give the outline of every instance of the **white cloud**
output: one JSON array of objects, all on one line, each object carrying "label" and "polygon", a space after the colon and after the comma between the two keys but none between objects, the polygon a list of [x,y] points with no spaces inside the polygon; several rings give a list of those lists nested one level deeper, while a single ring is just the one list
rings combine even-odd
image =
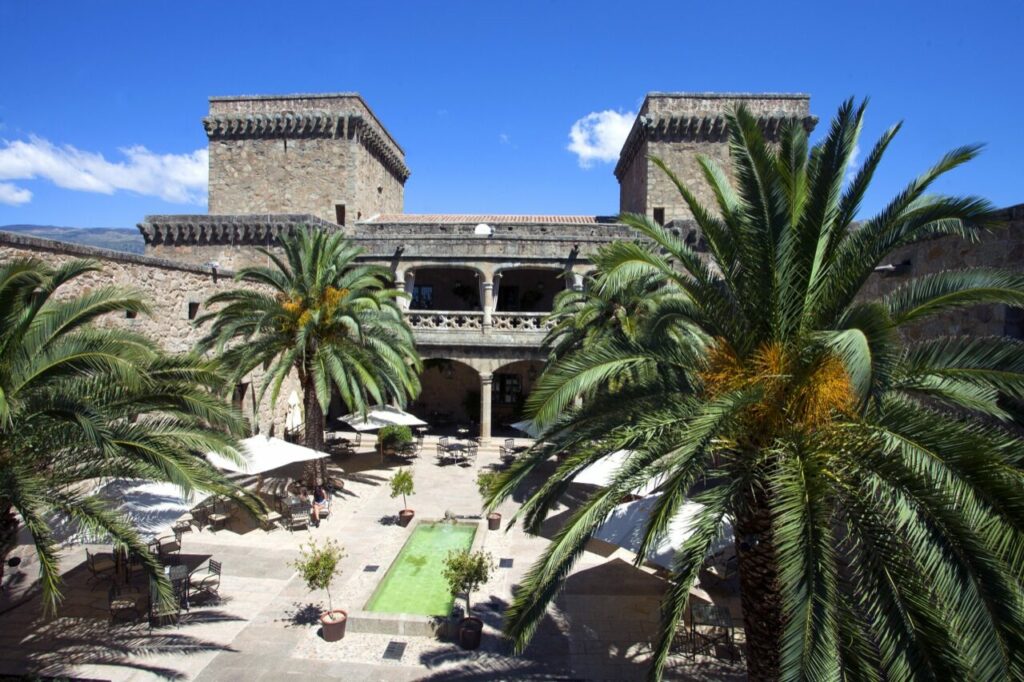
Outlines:
[{"label": "white cloud", "polygon": [[26,189],[18,187],[11,183],[0,182],[0,204],[5,204],[15,206],[30,202],[32,196],[32,192]]},{"label": "white cloud", "polygon": [[[3,141],[0,150],[0,180],[22,180],[45,179],[62,188],[80,191],[110,194],[120,191],[129,191],[148,196],[154,196],[174,203],[205,204],[208,174],[208,150],[202,149],[183,154],[157,154],[139,145],[118,149],[126,160],[114,162],[106,160],[102,154],[80,150],[70,145],[58,146],[43,138],[31,135],[28,140]],[[31,198],[31,192],[6,183],[21,198],[23,203]]]},{"label": "white cloud", "polygon": [[861,151],[859,144],[856,144],[850,156],[844,180],[846,184],[849,184],[855,177],[859,169],[860,163],[859,158]]},{"label": "white cloud", "polygon": [[506,133],[503,132],[499,134],[499,142],[504,145],[507,145],[511,143],[511,137]]},{"label": "white cloud", "polygon": [[636,117],[633,112],[618,112],[609,110],[599,112],[592,112],[576,121],[572,126],[569,134],[570,142],[567,149],[577,155],[580,167],[585,168],[591,167],[595,161],[608,162],[616,160]]}]

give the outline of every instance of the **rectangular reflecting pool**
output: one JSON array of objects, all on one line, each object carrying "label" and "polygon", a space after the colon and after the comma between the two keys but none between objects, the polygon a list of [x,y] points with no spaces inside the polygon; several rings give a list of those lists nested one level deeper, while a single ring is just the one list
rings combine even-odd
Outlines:
[{"label": "rectangular reflecting pool", "polygon": [[454,599],[442,574],[444,557],[452,550],[470,549],[478,526],[473,523],[422,522],[417,525],[366,605],[365,611],[385,613],[401,613],[428,616],[447,616],[450,612]]}]

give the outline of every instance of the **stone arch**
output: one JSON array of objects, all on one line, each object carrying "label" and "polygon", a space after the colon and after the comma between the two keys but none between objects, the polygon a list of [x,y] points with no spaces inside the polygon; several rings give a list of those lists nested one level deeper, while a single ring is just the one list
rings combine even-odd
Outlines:
[{"label": "stone arch", "polygon": [[443,432],[461,427],[471,428],[475,432],[481,418],[481,373],[478,368],[463,360],[445,356],[441,353],[424,358],[424,369],[420,376],[422,389],[420,395],[409,405],[409,411],[428,423],[432,431]]},{"label": "stone arch", "polygon": [[492,421],[496,431],[508,429],[511,424],[524,419],[523,409],[526,400],[543,370],[544,362],[539,359],[518,359],[498,365],[492,372]]},{"label": "stone arch", "polygon": [[413,310],[483,311],[484,303],[483,283],[486,279],[486,274],[480,268],[467,264],[424,263],[408,265],[398,273],[409,296],[407,308]]},{"label": "stone arch", "polygon": [[517,264],[500,267],[495,274],[495,312],[551,312],[555,295],[566,288],[566,270],[563,266],[544,264]]}]

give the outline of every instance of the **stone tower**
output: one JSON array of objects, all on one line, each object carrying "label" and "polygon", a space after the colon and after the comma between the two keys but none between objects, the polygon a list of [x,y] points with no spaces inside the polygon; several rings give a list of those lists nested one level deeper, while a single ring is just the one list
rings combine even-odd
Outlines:
[{"label": "stone tower", "polygon": [[648,159],[649,155],[661,158],[705,205],[714,206],[714,198],[697,162],[697,154],[703,154],[713,158],[729,173],[728,142],[725,114],[730,108],[742,103],[756,116],[769,139],[776,138],[780,124],[787,119],[799,119],[810,131],[818,120],[809,114],[809,96],[802,94],[663,93],[654,92],[647,95],[624,145],[614,172],[620,184],[620,211],[644,214],[662,224],[679,219],[691,219],[691,214],[670,179]]},{"label": "stone tower", "polygon": [[357,93],[268,96],[210,97],[209,115],[202,120],[209,140],[209,214],[311,214],[331,223],[348,224],[381,213],[402,213],[404,184],[409,174],[403,151]]}]

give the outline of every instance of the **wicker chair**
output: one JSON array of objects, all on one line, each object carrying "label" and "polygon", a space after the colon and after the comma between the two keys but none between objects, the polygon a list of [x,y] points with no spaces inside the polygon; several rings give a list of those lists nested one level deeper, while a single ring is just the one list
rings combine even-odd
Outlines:
[{"label": "wicker chair", "polygon": [[116,585],[112,583],[108,590],[108,608],[110,616],[110,622],[112,625],[119,621],[128,621],[135,624],[143,615],[143,609],[140,608],[137,597],[134,599],[120,596],[120,591]]},{"label": "wicker chair", "polygon": [[289,506],[286,513],[285,520],[285,524],[289,531],[299,530],[308,528],[309,524],[309,511],[308,506],[302,503],[297,503]]}]

